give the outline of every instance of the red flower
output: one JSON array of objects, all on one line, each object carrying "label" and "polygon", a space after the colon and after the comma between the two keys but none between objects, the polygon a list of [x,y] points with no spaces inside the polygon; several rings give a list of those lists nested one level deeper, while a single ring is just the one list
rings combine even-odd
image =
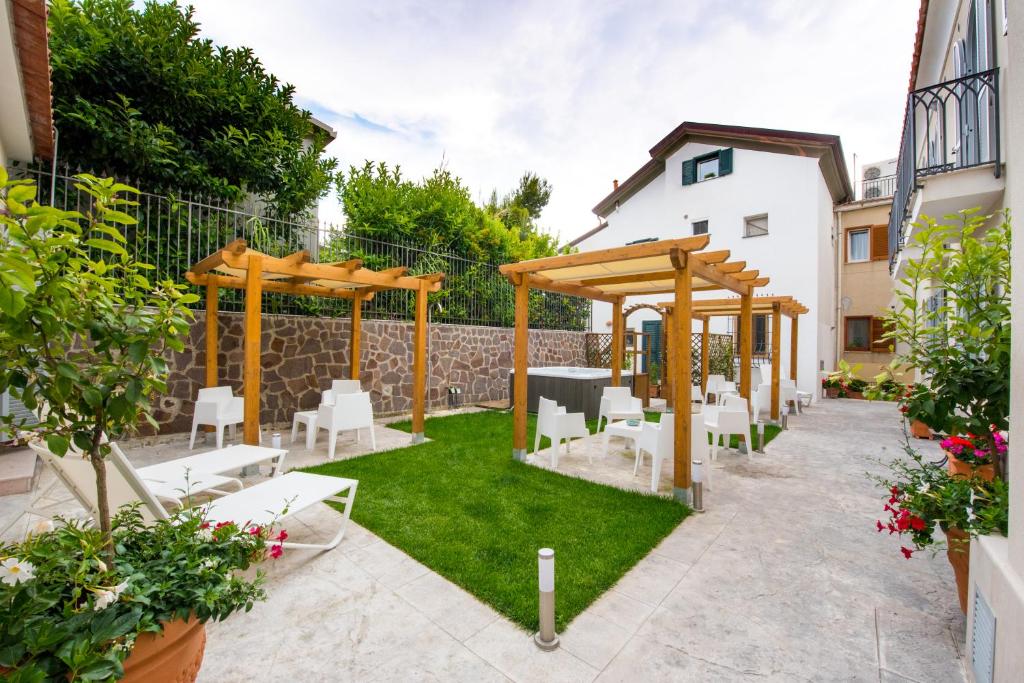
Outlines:
[{"label": "red flower", "polygon": [[204,521],[200,526],[200,529],[207,529],[211,526],[209,522]]},{"label": "red flower", "polygon": [[233,524],[234,523],[230,521],[226,521],[224,522],[219,522],[214,526],[215,530],[219,530],[223,527]]},{"label": "red flower", "polygon": [[911,528],[916,531],[923,531],[926,527],[926,522],[922,518],[915,516],[911,516],[909,522]]},{"label": "red flower", "polygon": [[884,527],[880,520],[879,519],[876,523],[877,527],[877,531],[879,532],[883,531]]},{"label": "red flower", "polygon": [[890,492],[893,496],[897,496],[898,495],[900,491],[898,487],[894,485],[890,488]]},{"label": "red flower", "polygon": [[285,541],[288,537],[287,533],[283,528],[274,540],[280,541],[281,542]]},{"label": "red flower", "polygon": [[249,528],[248,533],[251,535],[256,536],[260,534],[262,530],[260,526],[256,525],[258,526],[253,526]]},{"label": "red flower", "polygon": [[909,407],[904,405],[899,407],[900,412],[906,414],[909,412]]},{"label": "red flower", "polygon": [[911,559],[911,557],[914,551],[906,547],[901,546],[901,548],[900,549],[906,559]]},{"label": "red flower", "polygon": [[269,557],[273,559],[279,558],[283,553],[283,547],[279,544],[271,546],[268,552]]}]

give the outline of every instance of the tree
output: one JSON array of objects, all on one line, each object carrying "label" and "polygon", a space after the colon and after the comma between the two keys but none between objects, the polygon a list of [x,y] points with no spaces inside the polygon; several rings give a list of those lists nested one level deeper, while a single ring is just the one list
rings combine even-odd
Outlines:
[{"label": "tree", "polygon": [[271,203],[280,215],[293,215],[309,209],[329,190],[337,161],[323,156],[327,136],[312,125],[310,114],[293,104],[294,89],[268,74],[250,48],[227,48],[199,38],[192,8],[180,8],[177,3],[147,2],[142,9],[135,9],[131,0],[51,0],[49,20],[54,109],[61,158],[93,172],[127,178],[155,193],[183,191],[236,201],[250,193]]},{"label": "tree", "polygon": [[508,229],[518,231],[521,239],[527,240],[532,235],[540,235],[541,232],[535,223],[550,200],[552,188],[548,181],[531,172],[525,172],[514,190],[499,201],[497,190],[492,191],[490,199],[484,209],[501,219]]},{"label": "tree", "polygon": [[137,192],[126,186],[80,174],[76,187],[90,197],[91,209],[85,214],[35,204],[35,186],[29,181],[10,181],[0,166],[0,357],[0,392],[8,390],[31,410],[40,410],[40,429],[51,452],[63,457],[72,445],[89,457],[96,475],[99,524],[108,556],[113,559],[110,512],[107,497],[104,457],[109,453],[108,442],[135,430],[143,419],[153,424],[151,396],[167,391],[165,349],[182,352],[192,314],[186,307],[199,299],[171,281],[151,284],[144,273],[152,267],[135,260],[124,247],[125,240],[115,225],[132,225],[136,220],[123,210],[135,203],[118,195]]},{"label": "tree", "polygon": [[[907,401],[912,414],[936,431],[952,434],[974,434],[989,441],[989,452],[996,453],[992,430],[1007,430],[1010,405],[1010,221],[1007,213],[1001,223],[981,233],[988,216],[979,215],[977,208],[946,216],[943,224],[924,216],[909,246],[918,248],[920,255],[909,260],[897,294],[897,304],[887,318],[889,331],[885,337],[896,342],[901,364],[918,369],[924,383],[916,385]],[[1003,457],[995,459],[997,473],[1005,473]]]}]

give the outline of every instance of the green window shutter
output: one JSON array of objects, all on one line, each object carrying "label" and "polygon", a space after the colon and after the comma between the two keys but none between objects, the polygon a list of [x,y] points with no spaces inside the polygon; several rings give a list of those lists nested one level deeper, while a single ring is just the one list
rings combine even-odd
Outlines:
[{"label": "green window shutter", "polygon": [[696,159],[688,159],[683,162],[682,167],[682,182],[683,186],[693,184],[696,180]]},{"label": "green window shutter", "polygon": [[718,175],[723,176],[732,173],[733,167],[733,148],[727,148],[721,150],[719,153],[719,168]]}]

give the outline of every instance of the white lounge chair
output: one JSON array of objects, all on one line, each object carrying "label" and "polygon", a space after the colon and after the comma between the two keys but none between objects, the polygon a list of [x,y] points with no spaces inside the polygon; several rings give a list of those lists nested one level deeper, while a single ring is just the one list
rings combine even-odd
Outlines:
[{"label": "white lounge chair", "polygon": [[[193,449],[199,425],[214,426],[216,434],[216,448],[223,448],[224,427],[230,427],[232,439],[235,434],[235,425],[244,423],[244,397],[234,397],[231,387],[227,386],[220,386],[200,389],[196,400],[189,448]],[[262,433],[259,439],[262,443]]]},{"label": "white lounge chair", "polygon": [[[643,431],[641,435],[634,468],[634,476],[637,476],[643,461],[643,453],[649,453],[652,458],[652,470],[650,488],[651,492],[657,492],[663,462],[667,459],[672,460],[674,453],[674,414],[662,414],[659,424],[647,422],[643,423]],[[702,461],[705,486],[710,489],[710,464],[707,458],[708,446],[707,432],[705,428],[702,415],[694,413],[691,417],[691,462],[698,460]]]},{"label": "white lounge chair", "polygon": [[715,394],[717,401],[717,396],[719,384],[725,382],[725,376],[721,374],[708,374],[706,385],[705,387],[704,400],[705,405],[710,404],[710,395]]},{"label": "white lounge chair", "polygon": [[[240,524],[265,525],[275,521],[279,524],[286,519],[320,502],[332,501],[344,505],[341,526],[333,538],[325,544],[309,544],[284,541],[285,547],[327,550],[337,547],[346,529],[358,484],[356,480],[298,472],[291,472],[204,504],[206,519],[212,523],[233,522]],[[158,495],[118,448],[112,450],[106,461],[108,500],[112,512],[127,504],[142,503],[141,510],[144,519],[150,521],[170,518]],[[94,471],[88,458],[71,453],[63,457],[54,456],[43,444],[32,444],[34,450],[48,460],[58,476],[88,513],[95,518],[98,508]]]},{"label": "white lounge chair", "polygon": [[[705,410],[703,423],[705,428],[711,435],[711,460],[716,460],[719,440],[725,438],[723,448],[729,448],[729,440],[732,435],[739,435],[748,443],[750,438],[750,416],[748,411],[746,399],[735,396],[727,396],[723,406],[717,406],[715,410]],[[750,444],[747,443],[748,456],[751,451]]]},{"label": "white lounge chair", "polygon": [[579,438],[589,436],[590,432],[585,423],[585,417],[583,413],[567,413],[565,408],[558,406],[556,402],[539,396],[538,411],[536,425],[534,454],[538,453],[541,437],[548,437],[551,441],[551,468],[557,468],[559,448],[563,439],[566,443],[566,454],[570,452],[570,439],[574,437]]},{"label": "white lounge chair", "polygon": [[322,392],[321,400],[321,404],[332,405],[334,401],[334,396],[340,394],[362,393],[362,389],[360,380],[349,380],[332,380],[331,388]]},{"label": "white lounge chair", "polygon": [[360,438],[359,429],[368,429],[372,450],[376,450],[372,405],[368,392],[340,394],[335,395],[333,405],[321,405],[318,410],[315,423],[312,429],[307,431],[307,450],[312,450],[318,433],[322,429],[328,431],[328,453],[331,460],[335,457],[337,437],[339,432],[355,430],[357,442]]},{"label": "white lounge chair", "polygon": [[604,387],[601,398],[598,419],[597,432],[602,431],[602,419],[606,426],[608,422],[615,420],[634,419],[644,420],[643,404],[641,398],[633,397],[629,387]]}]

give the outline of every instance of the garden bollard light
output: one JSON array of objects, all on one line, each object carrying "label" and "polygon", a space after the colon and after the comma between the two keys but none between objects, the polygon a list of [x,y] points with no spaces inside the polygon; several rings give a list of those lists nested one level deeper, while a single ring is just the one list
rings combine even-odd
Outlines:
[{"label": "garden bollard light", "polygon": [[691,485],[692,497],[692,509],[696,512],[704,512],[703,499],[703,460],[694,460],[692,463],[692,481]]},{"label": "garden bollard light", "polygon": [[272,448],[277,449],[281,449],[281,434],[278,432],[274,432],[272,435]]},{"label": "garden bollard light", "polygon": [[560,643],[555,630],[554,549],[542,548],[538,552],[539,614],[540,629],[534,639],[537,646],[541,649],[547,651],[556,649]]},{"label": "garden bollard light", "polygon": [[762,454],[764,453],[765,435],[765,426],[764,422],[758,421],[757,426],[758,443],[757,452]]},{"label": "garden bollard light", "polygon": [[781,428],[784,430],[788,430],[788,414],[784,413],[782,413],[781,418]]}]

